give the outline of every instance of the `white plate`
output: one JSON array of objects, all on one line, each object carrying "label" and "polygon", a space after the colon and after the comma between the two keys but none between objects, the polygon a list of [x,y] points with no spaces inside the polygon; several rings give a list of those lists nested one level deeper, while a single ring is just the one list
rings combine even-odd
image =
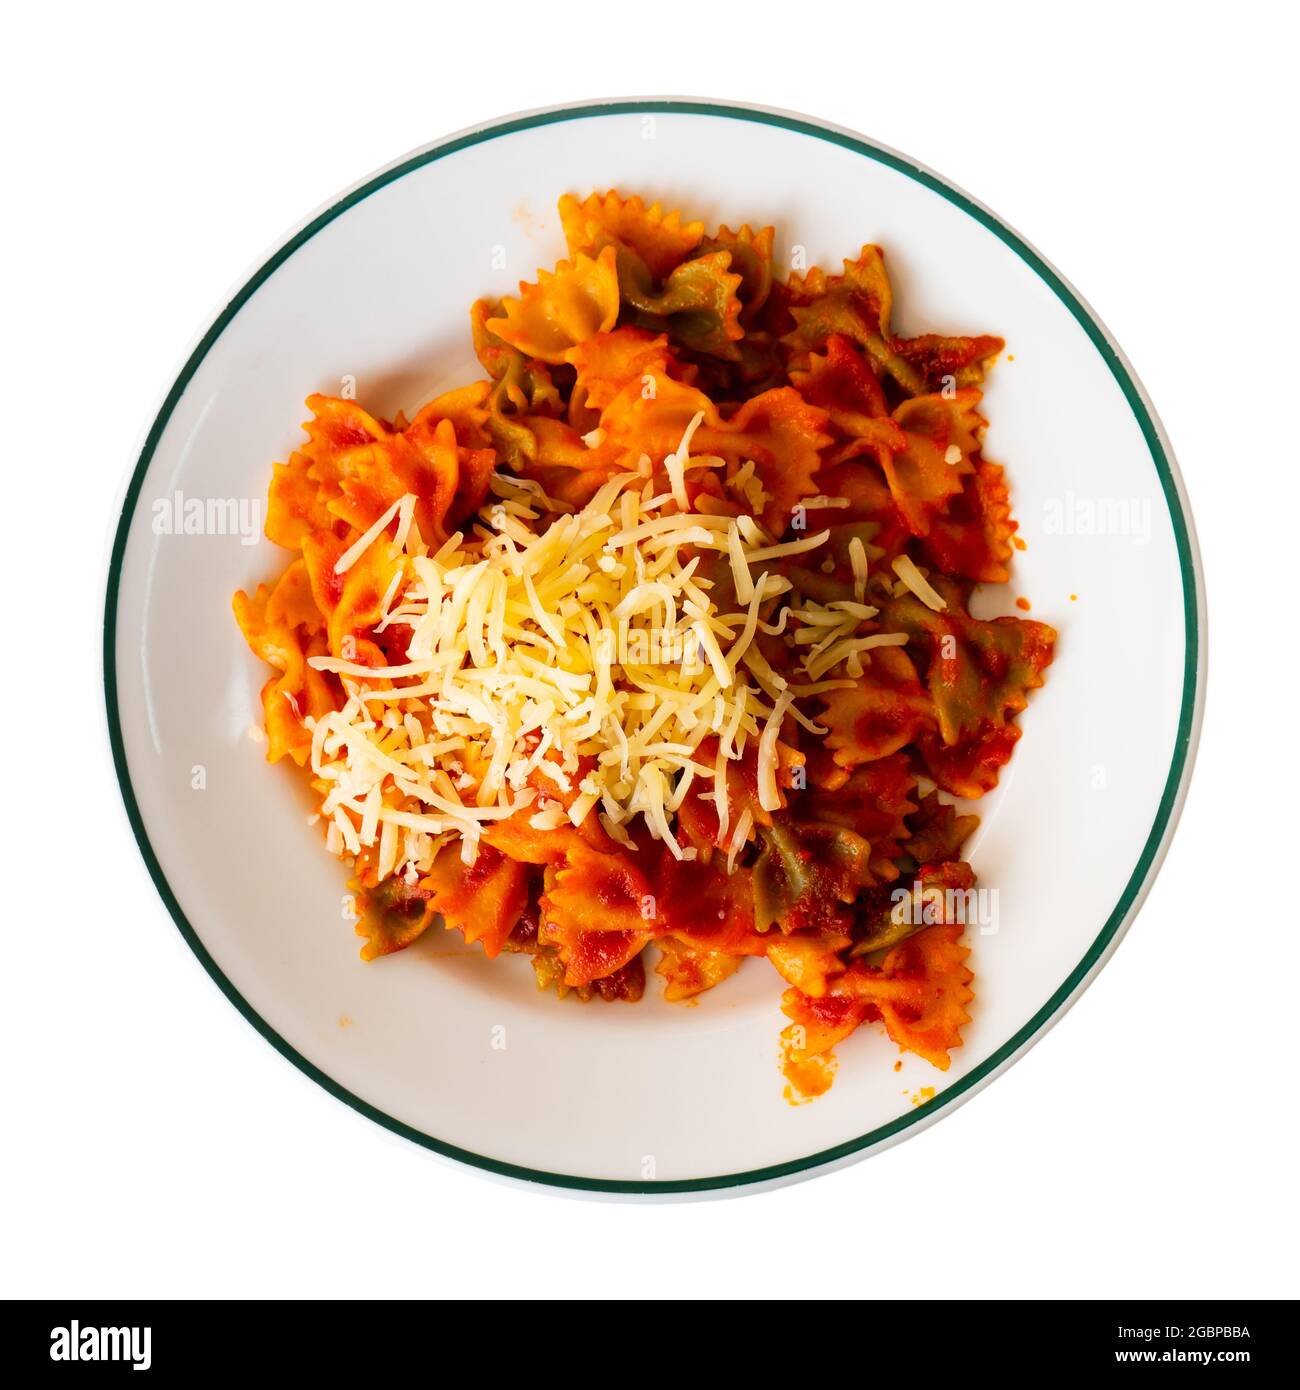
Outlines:
[{"label": "white plate", "polygon": [[[1006,1067],[1059,1017],[1108,957],[1144,897],[1171,834],[1189,774],[1203,691],[1203,604],[1191,522],[1171,453],[1140,388],[1103,327],[1055,272],[999,219],[936,176],[860,137],[788,114],[684,101],[631,101],[540,112],[469,132],[420,151],[360,184],[308,221],[236,292],[187,360],[152,426],[127,489],[109,573],[104,658],[110,732],[127,810],[159,891],[193,951],[233,1003],[285,1055],[339,1099],[430,1149],[509,1177],[612,1193],[680,1193],[783,1181],[865,1155],[935,1120]],[[902,331],[997,332],[1009,346],[988,382],[986,453],[1005,464],[1027,547],[1001,605],[1020,592],[1061,634],[1057,660],[1021,721],[1025,734],[968,850],[982,884],[998,890],[997,932],[973,937],[974,1018],[947,1074],[906,1058],[872,1025],[841,1046],[834,1089],[811,1105],[788,1105],[778,1067],[780,979],[757,961],[689,1008],[663,1003],[654,977],[640,1005],[580,1004],[537,993],[523,958],[490,962],[439,930],[408,951],[365,966],[342,903],[345,875],[306,822],[306,794],[290,767],[269,768],[251,734],[265,671],[247,651],[231,617],[230,594],[279,572],[286,555],[258,539],[270,464],[295,448],[308,392],[338,393],[348,377],[365,406],[387,416],[480,373],[470,351],[468,309],[475,296],[505,292],[563,254],[555,198],[617,185],[715,223],[775,223],[779,261],[802,245],[810,263],[833,265],[871,240],[888,250]],[[250,534],[168,534],[180,496],[242,502]]]}]

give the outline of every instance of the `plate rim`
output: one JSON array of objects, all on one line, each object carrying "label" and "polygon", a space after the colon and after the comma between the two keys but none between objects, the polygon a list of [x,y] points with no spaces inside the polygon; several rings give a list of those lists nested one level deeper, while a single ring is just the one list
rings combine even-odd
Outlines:
[{"label": "plate rim", "polygon": [[[805,1179],[868,1156],[921,1131],[989,1084],[1060,1020],[1106,963],[1141,907],[1162,864],[1186,798],[1203,718],[1206,670],[1204,577],[1187,493],[1167,436],[1140,381],[1104,324],[1073,287],[1035,248],[985,205],[922,164],[855,131],[799,113],[752,104],[689,97],[597,99],[535,109],[472,126],[413,150],[354,183],[303,221],[227,298],[186,358],[155,415],[126,484],[107,566],[102,652],[104,704],[113,763],[127,819],[153,884],[186,944],[227,999],[282,1056],[324,1090],[370,1120],[440,1156],[505,1179],[566,1190],[572,1195],[676,1197],[747,1192]],[[1171,764],[1152,825],[1118,902],[1074,969],[1033,1016],[991,1055],[924,1105],[856,1138],[806,1156],[737,1173],[693,1178],[624,1180],[546,1171],[499,1160],[448,1143],[393,1117],[343,1086],[295,1049],[246,1001],[214,960],[182,910],[154,850],[133,787],[121,726],[117,681],[117,612],[122,568],[132,520],[151,461],[174,410],[205,357],[254,292],[315,233],[384,186],[443,157],[499,137],[555,123],[592,117],[659,114],[689,115],[749,121],[824,140],[892,168],[933,191],[983,225],[1021,258],[1070,311],[1106,364],[1134,414],[1159,478],[1173,529],[1183,591],[1184,641],[1183,685]]]}]

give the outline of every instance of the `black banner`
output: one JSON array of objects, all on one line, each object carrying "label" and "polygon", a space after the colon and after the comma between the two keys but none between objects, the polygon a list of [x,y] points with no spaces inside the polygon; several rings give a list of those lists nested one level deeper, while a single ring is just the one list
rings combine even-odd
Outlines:
[{"label": "black banner", "polygon": [[[439,1320],[460,1315],[440,1302],[427,1309],[355,1302],[127,1301],[68,1301],[7,1302],[0,1311],[4,1327],[6,1370],[66,1379],[123,1374],[138,1376],[285,1370],[338,1376],[409,1368],[417,1356],[437,1375],[436,1355],[447,1339]],[[959,1375],[955,1362],[968,1360],[970,1371],[1045,1371],[1051,1376],[1111,1369],[1138,1378],[1154,1367],[1208,1370],[1229,1378],[1260,1368],[1287,1364],[1294,1302],[887,1302],[867,1299],[871,1327],[861,1355],[874,1376],[884,1362],[922,1369],[931,1356]],[[474,1324],[487,1315],[507,1326],[520,1314],[505,1302],[472,1301]],[[746,1316],[763,1304],[731,1305],[739,1334],[752,1327]],[[523,1305],[522,1316],[534,1320],[544,1299]],[[588,1355],[602,1351],[599,1340],[581,1350]],[[716,1361],[717,1342],[700,1352]],[[561,1349],[547,1338],[548,1357]],[[487,1352],[491,1366],[499,1353],[494,1345]]]}]

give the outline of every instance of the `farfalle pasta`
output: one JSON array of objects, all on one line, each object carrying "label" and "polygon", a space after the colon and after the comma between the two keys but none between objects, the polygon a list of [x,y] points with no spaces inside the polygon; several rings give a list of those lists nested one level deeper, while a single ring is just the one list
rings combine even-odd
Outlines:
[{"label": "farfalle pasta", "polygon": [[1020,733],[1016,720],[1053,658],[1054,630],[1028,618],[971,616],[972,587],[1008,580],[1015,532],[1003,468],[982,455],[981,379],[1003,344],[997,337],[899,336],[883,250],[868,245],[838,272],[777,273],[773,227],[717,228],[612,191],[559,200],[567,255],[512,296],[473,304],[470,329],[485,378],[434,399],[409,419],[381,420],[353,401],[312,395],[304,445],[272,472],[266,535],[291,555],[278,581],[235,596],[235,615],[253,651],[274,669],[261,697],[270,761],[289,759],[311,781],[328,847],[351,866],[366,960],[404,949],[440,923],[486,953],[530,956],[540,986],[586,998],[638,1000],[649,960],[671,1002],[720,986],[750,957],[764,957],[782,979],[788,1076],[816,1092],[819,1060],[864,1023],[878,1023],[895,1044],[946,1070],[974,999],[963,911],[976,886],[961,849],[977,822],[949,798],[978,798],[995,785]]}]

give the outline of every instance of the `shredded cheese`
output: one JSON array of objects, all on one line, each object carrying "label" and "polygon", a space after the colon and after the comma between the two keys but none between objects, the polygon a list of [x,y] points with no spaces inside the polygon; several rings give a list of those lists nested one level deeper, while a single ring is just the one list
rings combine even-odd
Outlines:
[{"label": "shredded cheese", "polygon": [[379,537],[399,514],[404,505],[407,510],[407,525],[416,500],[413,495],[407,494],[390,506],[361,537],[340,556],[334,567],[336,574],[342,574],[348,571]]},{"label": "shredded cheese", "polygon": [[928,607],[935,611],[944,611],[947,607],[946,602],[942,597],[929,583],[911,559],[903,554],[892,561],[892,567],[904,586]]},{"label": "shredded cheese", "polygon": [[854,582],[855,597],[860,603],[864,597],[868,576],[868,559],[862,539],[855,535],[849,542],[849,554]]},{"label": "shredded cheese", "polygon": [[[650,459],[608,481],[578,511],[547,496],[535,482],[494,473],[488,501],[471,527],[430,552],[414,522],[415,497],[402,497],[344,552],[334,568],[342,575],[373,545],[385,545],[399,572],[383,597],[378,631],[399,623],[413,631],[404,658],[380,667],[331,656],[310,658],[312,666],[338,675],[347,695],[342,708],[305,724],[312,732],[311,761],[330,849],[340,854],[370,853],[380,879],[397,873],[410,882],[428,870],[440,847],[459,838],[461,858],[473,863],[485,827],[517,814],[538,832],[580,825],[593,813],[613,841],[634,850],[628,824],[636,817],[680,859],[694,855],[675,838],[673,818],[697,777],[708,784],[730,872],[754,832],[749,810],[731,815],[727,767],[756,746],[758,802],[766,812],[780,807],[780,733],[787,716],[813,732],[825,732],[794,705],[797,696],[840,687],[834,668],[858,675],[872,648],[905,642],[903,634],[859,632],[879,611],[865,602],[868,557],[860,539],[849,542],[854,598],[775,609],[791,582],[765,565],[821,548],[830,532],[779,543],[750,515],[734,516],[705,493],[693,507],[685,481],[688,467],[721,465],[722,459],[690,458],[690,440],[704,417],[697,414],[664,464],[669,490],[656,492]],[[799,649],[807,682],[793,685],[770,665],[756,644],[760,630]],[[738,611],[725,611],[714,598],[726,589],[700,574],[701,559],[712,551],[729,571]],[[735,499],[757,510],[763,496],[750,463],[724,484]],[[708,737],[719,745],[712,764],[698,752]],[[839,507],[844,499],[817,496],[807,506]],[[584,440],[592,449],[604,442],[596,430]],[[895,561],[899,577],[925,598]]]}]

